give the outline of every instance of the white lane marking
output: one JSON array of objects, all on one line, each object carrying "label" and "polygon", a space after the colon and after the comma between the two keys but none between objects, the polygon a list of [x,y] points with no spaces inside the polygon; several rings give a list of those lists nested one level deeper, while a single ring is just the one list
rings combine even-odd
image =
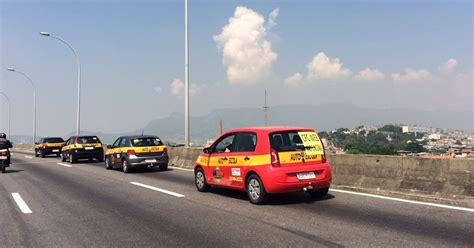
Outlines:
[{"label": "white lane marking", "polygon": [[62,163],[58,163],[56,164],[60,165],[71,168],[72,166],[68,164]]},{"label": "white lane marking", "polygon": [[184,195],[170,191],[163,189],[155,187],[140,183],[136,182],[129,182],[132,184],[141,187],[149,189],[163,193],[167,194],[177,197],[181,198],[186,196]]},{"label": "white lane marking", "polygon": [[194,172],[194,170],[190,169],[183,168],[179,167],[170,166],[170,168],[180,170],[192,172]]},{"label": "white lane marking", "polygon": [[25,158],[32,159],[32,157],[30,156],[24,156]]},{"label": "white lane marking", "polygon": [[356,195],[369,197],[382,199],[395,201],[415,204],[443,208],[463,211],[474,212],[474,209],[470,208],[459,207],[440,204],[425,202],[409,200],[391,197],[376,195],[365,193],[355,192],[343,190],[334,189],[330,189],[330,191],[334,191],[335,192],[351,194]]},{"label": "white lane marking", "polygon": [[16,203],[20,209],[24,214],[31,214],[32,212],[31,210],[19,194],[20,193],[12,193],[12,197],[13,197]]}]

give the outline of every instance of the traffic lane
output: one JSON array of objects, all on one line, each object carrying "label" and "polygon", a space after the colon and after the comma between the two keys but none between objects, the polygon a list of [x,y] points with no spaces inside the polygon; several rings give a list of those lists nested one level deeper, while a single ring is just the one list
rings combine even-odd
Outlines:
[{"label": "traffic lane", "polygon": [[22,214],[18,209],[11,195],[11,193],[5,186],[5,184],[9,184],[11,182],[5,182],[12,179],[8,179],[9,174],[0,174],[0,241],[1,239],[0,247],[31,247],[32,243],[30,242],[29,233],[27,230],[26,224],[23,219]]},{"label": "traffic lane", "polygon": [[[398,246],[404,243],[411,245],[425,245],[453,244],[464,245],[472,243],[469,233],[472,233],[472,221],[465,222],[466,218],[472,218],[472,214],[453,210],[449,210],[351,195],[340,193],[334,193],[323,201],[310,201],[304,194],[298,193],[274,196],[268,206],[256,206],[249,204],[245,193],[238,192],[222,189],[214,189],[212,193],[206,194],[197,192],[194,187],[192,172],[175,170],[165,172],[139,173],[125,174],[119,171],[108,171],[104,169],[102,164],[92,163],[85,164],[75,164],[75,169],[86,175],[95,176],[99,178],[108,178],[124,182],[137,181],[151,185],[158,185],[187,195],[187,199],[211,209],[230,212],[255,221],[260,221],[274,226],[286,228],[304,237],[311,237],[315,239],[334,240],[349,245],[385,245]],[[315,226],[325,226],[315,230]],[[381,237],[376,239],[372,237]]]},{"label": "traffic lane", "polygon": [[[119,171],[106,171],[101,164],[85,164],[82,168],[88,171],[93,170],[93,175],[102,175],[106,177],[114,177],[120,180],[130,180],[139,181],[153,185],[158,183],[164,187],[180,192],[185,192],[188,199],[211,208],[230,210],[237,214],[255,220],[265,220],[268,224],[287,227],[298,232],[340,242],[347,245],[365,245],[369,244],[380,246],[418,245],[427,246],[450,245],[471,246],[474,242],[472,234],[474,232],[473,221],[465,221],[474,219],[474,213],[440,208],[366,197],[334,192],[321,201],[313,201],[303,193],[296,193],[272,196],[268,206],[256,206],[249,204],[248,199],[245,193],[224,189],[213,189],[212,193],[204,194],[196,191],[193,181],[193,173],[188,171],[174,170],[163,172],[149,172],[125,174]],[[324,227],[315,231],[315,226]]]},{"label": "traffic lane", "polygon": [[182,198],[178,198],[141,188],[110,178],[92,176],[81,173],[75,163],[71,169],[38,160],[36,164],[16,162],[16,167],[23,170],[22,175],[16,182],[28,191],[28,199],[34,212],[28,219],[24,219],[32,240],[39,246],[153,246],[157,244],[164,246],[233,246],[252,245],[280,246],[284,244],[293,244],[299,246],[336,246],[338,245],[322,238],[313,240],[303,238],[297,234],[262,222],[245,219],[229,211],[208,208]]}]

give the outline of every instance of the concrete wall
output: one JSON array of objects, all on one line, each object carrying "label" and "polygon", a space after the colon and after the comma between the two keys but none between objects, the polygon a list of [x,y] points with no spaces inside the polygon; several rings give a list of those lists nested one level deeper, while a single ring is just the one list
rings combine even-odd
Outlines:
[{"label": "concrete wall", "polygon": [[[329,155],[328,158],[332,166],[333,178],[333,184],[337,185],[370,189],[377,189],[391,191],[431,194],[453,197],[454,195],[459,196],[463,196],[474,197],[474,185],[473,181],[474,165],[474,159],[437,159],[413,157],[369,155]],[[169,148],[170,159],[170,164],[178,167],[191,168],[202,150],[200,149]]]}]

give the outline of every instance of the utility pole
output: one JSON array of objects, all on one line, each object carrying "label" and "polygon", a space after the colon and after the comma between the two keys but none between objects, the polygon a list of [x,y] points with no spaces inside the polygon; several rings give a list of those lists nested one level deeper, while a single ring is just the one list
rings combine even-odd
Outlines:
[{"label": "utility pole", "polygon": [[269,107],[267,105],[267,92],[265,89],[264,105],[263,110],[264,108],[264,125],[267,126],[268,126],[268,113]]},{"label": "utility pole", "polygon": [[223,131],[223,123],[222,119],[220,119],[219,124],[219,134],[222,135]]},{"label": "utility pole", "polygon": [[190,133],[189,112],[189,48],[188,27],[188,0],[185,0],[185,97],[184,95],[185,101],[185,128],[184,132],[185,146],[187,149],[190,145]]}]

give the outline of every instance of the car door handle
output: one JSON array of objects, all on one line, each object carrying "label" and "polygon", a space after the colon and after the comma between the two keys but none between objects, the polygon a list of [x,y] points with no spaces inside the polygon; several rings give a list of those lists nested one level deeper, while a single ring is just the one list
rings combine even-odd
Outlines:
[{"label": "car door handle", "polygon": [[247,156],[243,159],[246,161],[250,160],[251,159]]}]

